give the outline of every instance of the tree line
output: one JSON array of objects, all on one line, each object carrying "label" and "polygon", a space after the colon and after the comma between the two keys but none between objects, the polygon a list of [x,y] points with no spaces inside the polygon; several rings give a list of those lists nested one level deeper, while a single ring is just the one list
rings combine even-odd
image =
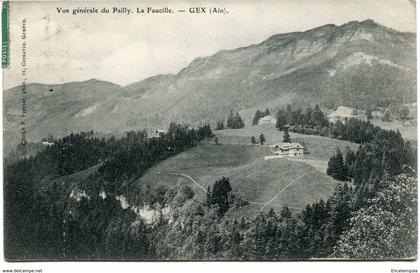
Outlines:
[{"label": "tree line", "polygon": [[216,130],[222,130],[226,128],[233,129],[237,129],[244,128],[245,126],[245,124],[242,118],[237,111],[236,114],[233,114],[233,111],[230,111],[229,115],[226,121],[226,127],[224,120],[218,121],[216,125]]},{"label": "tree line", "polygon": [[[291,105],[287,104],[286,109],[283,108],[278,111],[276,116],[277,118],[276,128],[282,131],[288,130],[294,132],[302,134],[317,135],[329,137],[337,139],[344,140],[360,144],[368,143],[374,140],[376,136],[383,134],[386,130],[374,125],[370,122],[354,118],[346,119],[343,121],[339,120],[334,123],[328,121],[325,114],[318,105],[313,108],[309,107],[304,111],[300,109],[293,109]],[[392,138],[394,136],[388,135]]]},{"label": "tree line", "polygon": [[283,108],[278,111],[276,115],[277,120],[276,125],[279,130],[283,130],[288,127],[298,130],[299,128],[304,129],[314,129],[318,131],[322,131],[322,128],[329,127],[329,122],[325,115],[317,104],[314,108],[308,107],[304,112],[301,108],[294,110],[290,104],[287,104],[286,109]]},{"label": "tree line", "polygon": [[[10,259],[61,258],[73,248],[77,249],[72,258],[82,257],[92,249],[82,243],[84,236],[92,236],[87,233],[91,229],[84,229],[80,221],[71,220],[76,216],[67,212],[77,213],[81,211],[68,206],[76,206],[90,216],[82,221],[87,225],[94,225],[96,229],[106,226],[114,215],[119,215],[120,205],[114,198],[118,195],[124,193],[134,200],[157,195],[159,201],[159,192],[138,193],[134,182],[149,168],[160,161],[194,146],[201,140],[213,136],[210,128],[207,124],[196,129],[171,122],[168,133],[158,138],[148,138],[145,130],[128,132],[125,137],[118,139],[112,137],[108,140],[96,138],[93,132],[73,134],[54,141],[54,145],[48,146],[36,155],[18,161],[5,167],[4,181],[5,213],[5,255]],[[67,175],[90,168],[96,170],[84,180],[71,183],[60,183],[59,179],[66,181]],[[69,196],[71,191],[76,188],[88,195],[91,199],[82,198],[80,203],[75,204]],[[65,233],[72,244],[63,242],[63,233]],[[103,199],[98,196],[101,191],[110,198]],[[96,230],[92,230],[95,240],[99,240]],[[73,242],[69,239],[71,234],[75,234]],[[64,245],[69,251],[63,252]],[[134,219],[132,214],[126,219]],[[78,243],[84,246],[79,249]],[[85,241],[94,244],[90,240]]]}]

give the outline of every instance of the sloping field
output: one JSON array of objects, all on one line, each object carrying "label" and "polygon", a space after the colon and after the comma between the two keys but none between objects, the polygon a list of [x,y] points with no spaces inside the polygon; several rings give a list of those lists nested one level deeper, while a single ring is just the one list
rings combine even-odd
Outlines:
[{"label": "sloping field", "polygon": [[166,185],[175,183],[180,179],[186,179],[179,176],[171,174],[164,174],[170,172],[183,173],[192,177],[200,184],[206,187],[213,184],[215,181],[223,176],[230,176],[232,171],[241,167],[248,166],[249,168],[258,161],[264,161],[264,157],[269,151],[268,147],[245,145],[219,145],[203,143],[198,146],[188,150],[180,154],[165,160],[148,170],[144,176],[139,179],[139,185]]},{"label": "sloping field", "polygon": [[[285,190],[264,209],[272,208],[279,210],[283,204],[297,209],[304,208],[307,204],[329,196],[339,182],[332,179],[311,166],[301,162],[294,162],[287,159],[263,160],[264,156],[269,153],[268,147],[257,145],[248,145],[226,144],[218,145],[207,143],[203,143],[198,146],[162,162],[147,171],[145,175],[137,181],[139,186],[149,185],[153,187],[159,185],[173,185],[181,182],[190,184],[196,191],[198,198],[204,198],[205,192],[191,180],[178,174],[185,174],[189,176],[197,183],[206,188],[213,185],[215,181],[223,176],[229,177],[233,190],[239,193],[252,204],[241,210],[247,210],[240,214],[251,215],[258,212],[264,205],[280,192]],[[295,181],[284,190],[287,185],[294,180]]]},{"label": "sloping field", "polygon": [[[267,145],[251,145],[248,141],[251,135],[258,136],[260,132],[265,135],[268,143],[275,143],[281,141],[283,133],[275,130],[274,126],[264,125],[241,129],[216,131],[216,135],[220,144],[216,145],[213,140],[201,143],[195,147],[163,161],[151,168],[136,182],[139,187],[148,185],[155,187],[162,185],[172,186],[181,183],[188,183],[197,193],[196,197],[204,201],[205,195],[205,189],[223,176],[229,177],[233,190],[243,196],[251,204],[236,211],[229,211],[229,217],[254,216],[263,208],[267,210],[272,208],[278,211],[285,204],[294,211],[298,211],[310,203],[317,201],[322,198],[327,199],[339,183],[325,174],[328,159],[335,151],[338,146],[343,150],[348,145],[354,149],[358,148],[356,144],[322,137],[295,134],[291,134],[293,141],[304,142],[310,153],[302,159],[292,158],[285,158],[269,160],[264,160],[264,156],[269,155],[271,151]],[[95,166],[89,169],[55,180],[60,183],[72,184],[86,177],[99,167]]]},{"label": "sloping field", "polygon": [[[266,140],[266,145],[282,142],[283,138],[283,132],[277,130],[274,125],[268,124],[270,125],[260,125],[250,126],[240,129],[229,129],[216,131],[214,132],[217,138],[219,143],[224,143],[235,144],[239,143],[244,144],[251,144],[250,138],[253,136],[258,140],[260,134],[263,134]],[[335,152],[338,146],[342,152],[348,146],[355,151],[358,149],[358,144],[326,137],[299,134],[290,132],[292,142],[298,142],[305,145],[310,153],[304,156],[307,159],[313,159],[327,161]]]},{"label": "sloping field", "polygon": [[399,130],[402,136],[405,140],[408,140],[415,144],[417,143],[417,126],[415,125],[403,125],[402,122],[398,121],[387,122],[383,122],[379,120],[370,121],[375,125],[387,130],[395,130],[393,131]]}]

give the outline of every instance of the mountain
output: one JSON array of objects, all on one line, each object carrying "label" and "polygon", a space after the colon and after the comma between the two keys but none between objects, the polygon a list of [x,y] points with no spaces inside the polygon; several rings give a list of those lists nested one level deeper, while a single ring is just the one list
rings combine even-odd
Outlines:
[{"label": "mountain", "polygon": [[[57,84],[49,85],[34,83],[25,85],[27,95],[22,95],[23,87],[20,86],[4,91],[3,96],[3,116],[4,138],[4,147],[6,152],[15,144],[19,143],[21,138],[21,121],[24,120],[26,124],[24,126],[27,133],[27,137],[28,141],[38,141],[42,138],[51,134],[55,136],[63,136],[75,131],[92,130],[95,120],[90,119],[90,113],[94,111],[103,112],[107,110],[102,107],[97,107],[109,99],[120,97],[123,91],[120,86],[112,83],[95,80],[91,80],[83,82],[73,82],[62,84]],[[26,97],[26,117],[22,118],[23,107],[22,98]]]},{"label": "mountain", "polygon": [[[216,121],[226,117],[230,110],[239,111],[248,118],[258,108],[277,108],[287,103],[300,103],[319,104],[329,109],[342,105],[364,109],[371,107],[416,101],[416,51],[415,34],[398,32],[380,25],[371,20],[361,22],[350,22],[341,26],[327,25],[306,31],[275,35],[258,44],[232,50],[223,50],[209,57],[198,58],[175,75],[158,75],[124,87],[107,82],[94,80],[56,85],[29,84],[27,125],[28,140],[37,140],[51,133],[56,136],[71,132],[92,129],[106,133],[121,132],[132,129],[166,127],[170,121],[186,122],[194,124]],[[4,91],[4,113],[5,143],[17,143],[20,135],[18,131],[21,111],[21,86]]]}]

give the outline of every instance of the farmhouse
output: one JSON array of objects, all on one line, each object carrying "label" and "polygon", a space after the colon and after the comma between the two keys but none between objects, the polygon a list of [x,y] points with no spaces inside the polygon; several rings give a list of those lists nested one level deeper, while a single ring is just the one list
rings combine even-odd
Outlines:
[{"label": "farmhouse", "polygon": [[50,146],[54,144],[54,143],[46,141],[42,141],[42,144],[46,146]]},{"label": "farmhouse", "polygon": [[367,119],[366,115],[365,115],[364,111],[359,110],[349,107],[343,106],[339,106],[336,111],[335,111],[328,115],[329,122],[344,121],[347,119],[353,118],[366,121]]},{"label": "farmhouse", "polygon": [[158,138],[164,136],[167,132],[166,130],[160,129],[156,129],[154,130],[150,130],[150,134],[148,134],[148,138]]},{"label": "farmhouse", "polygon": [[268,116],[265,116],[259,119],[258,124],[276,124],[277,120],[277,119],[270,115],[266,115]]},{"label": "farmhouse", "polygon": [[166,135],[166,130],[160,129],[158,129],[154,131],[153,137],[160,137],[164,136],[165,133]]},{"label": "farmhouse", "polygon": [[373,118],[379,119],[383,117],[384,116],[383,112],[379,111],[372,111],[372,112],[371,114]]},{"label": "farmhouse", "polygon": [[303,157],[304,152],[304,148],[301,144],[297,143],[280,143],[278,144],[270,145],[270,149],[273,155],[276,156],[280,156],[299,157]]}]

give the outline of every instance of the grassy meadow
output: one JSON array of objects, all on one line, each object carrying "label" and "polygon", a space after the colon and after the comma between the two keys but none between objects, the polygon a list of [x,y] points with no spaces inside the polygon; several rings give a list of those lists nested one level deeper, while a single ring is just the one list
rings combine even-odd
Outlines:
[{"label": "grassy meadow", "polygon": [[[243,196],[251,204],[238,211],[230,212],[231,216],[256,214],[261,208],[292,181],[297,180],[291,185],[265,208],[279,210],[283,205],[287,205],[296,211],[303,208],[309,203],[315,202],[322,198],[326,199],[340,182],[333,179],[325,174],[328,160],[334,153],[338,147],[343,151],[347,145],[355,150],[358,145],[353,143],[322,137],[291,133],[292,140],[298,142],[304,142],[309,152],[303,159],[287,158],[268,160],[264,160],[264,156],[270,155],[269,144],[281,142],[283,133],[276,130],[273,125],[257,125],[240,129],[230,129],[214,131],[219,144],[215,144],[214,139],[204,142],[193,148],[180,154],[165,160],[148,170],[145,175],[138,180],[138,186],[150,185],[151,186],[187,183],[196,190],[197,198],[205,198],[205,192],[198,186],[186,178],[172,173],[182,173],[190,176],[198,183],[205,188],[213,185],[215,181],[223,176],[229,177],[233,190]],[[250,141],[251,136],[258,137],[262,132],[267,140],[265,145],[256,144],[252,145]]]}]

